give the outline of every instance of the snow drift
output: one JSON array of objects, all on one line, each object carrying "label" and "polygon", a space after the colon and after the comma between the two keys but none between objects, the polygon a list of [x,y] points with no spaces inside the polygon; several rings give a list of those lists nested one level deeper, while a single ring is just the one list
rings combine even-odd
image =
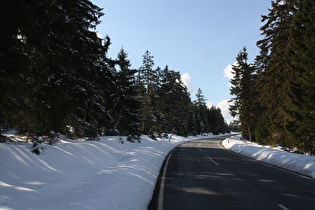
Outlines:
[{"label": "snow drift", "polygon": [[[43,154],[37,155],[32,152],[32,143],[22,142],[15,136],[16,140],[9,143],[0,143],[0,209],[146,209],[152,196],[160,169],[165,157],[173,148],[181,143],[192,140],[211,137],[211,135],[184,138],[175,135],[170,139],[163,139],[153,140],[146,136],[142,136],[141,143],[131,143],[127,141],[122,142],[118,137],[100,137],[99,141],[78,140],[74,141],[61,136],[59,143],[52,145],[44,145],[45,149]],[[223,141],[225,147],[239,153],[282,167],[310,176],[315,178],[315,157],[311,156],[293,154],[274,149],[266,148],[258,145],[246,143],[234,137]]]},{"label": "snow drift", "polygon": [[32,152],[32,143],[15,141],[8,144],[0,144],[0,209],[115,209],[146,209],[151,199],[160,169],[165,157],[172,148],[180,143],[202,137],[184,137],[173,136],[170,140],[166,139],[153,140],[143,135],[140,143],[131,143],[125,140],[123,145],[118,137],[100,137],[99,141],[73,141],[63,137],[58,144],[50,145],[44,145],[45,149],[43,154],[37,155]]},{"label": "snow drift", "polygon": [[223,146],[228,149],[235,152],[255,159],[261,161],[295,172],[308,176],[315,178],[315,156],[311,156],[299,154],[296,154],[280,150],[279,148],[271,148],[267,146],[266,147],[253,143],[246,141],[240,140],[240,136],[236,136],[231,138],[225,139],[222,143]]}]

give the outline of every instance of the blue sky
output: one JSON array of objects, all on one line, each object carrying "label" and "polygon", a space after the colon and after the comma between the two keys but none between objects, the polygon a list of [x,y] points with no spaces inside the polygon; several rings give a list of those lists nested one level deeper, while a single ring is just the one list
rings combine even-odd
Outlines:
[{"label": "blue sky", "polygon": [[271,0],[93,0],[93,3],[104,9],[105,14],[102,18],[102,23],[98,26],[97,31],[104,38],[107,34],[111,39],[112,43],[108,52],[109,57],[115,58],[122,47],[127,51],[133,68],[139,68],[142,64],[142,56],[148,49],[154,57],[155,67],[159,66],[163,69],[167,64],[170,69],[180,72],[191,93],[193,100],[196,89],[201,88],[208,103],[220,107],[225,118],[229,121],[227,100],[231,98],[229,94],[229,79],[227,75],[229,64],[233,64],[238,53],[245,45],[248,49],[249,59],[252,63],[259,51],[255,43],[260,39],[261,15],[266,15],[271,5]]}]

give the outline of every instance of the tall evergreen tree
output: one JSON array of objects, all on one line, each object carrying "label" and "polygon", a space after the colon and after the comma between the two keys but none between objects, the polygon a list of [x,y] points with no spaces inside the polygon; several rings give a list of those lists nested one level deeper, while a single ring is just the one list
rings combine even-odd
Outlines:
[{"label": "tall evergreen tree", "polygon": [[292,19],[292,26],[290,29],[290,36],[288,46],[286,52],[290,62],[289,70],[293,73],[293,78],[289,84],[288,93],[288,98],[289,108],[285,110],[288,115],[285,126],[285,129],[291,142],[294,142],[294,145],[301,149],[302,151],[315,154],[315,85],[314,65],[315,55],[315,11],[315,2],[310,0],[303,0],[294,2],[294,6],[296,10],[293,14]]},{"label": "tall evergreen tree", "polygon": [[147,91],[149,90],[153,81],[154,81],[154,77],[155,77],[153,69],[154,65],[154,59],[153,61],[154,56],[150,54],[152,53],[151,52],[147,50],[142,57],[143,57],[143,65],[139,68],[138,79],[138,80],[144,84],[147,89]]},{"label": "tall evergreen tree", "polygon": [[155,127],[151,129],[155,130],[158,134],[161,134],[163,132],[162,128],[162,124],[165,119],[162,113],[161,92],[162,73],[162,69],[158,66],[154,72],[153,73],[153,79],[149,88],[148,93],[151,103],[153,115],[155,120],[154,126]]},{"label": "tall evergreen tree", "polygon": [[203,94],[203,92],[199,87],[196,94],[197,99],[196,99],[195,103],[198,107],[202,107],[206,106],[206,100]]},{"label": "tall evergreen tree", "polygon": [[155,129],[156,123],[155,125],[156,119],[154,115],[154,113],[152,103],[150,95],[154,95],[152,87],[153,79],[155,77],[153,69],[154,63],[154,59],[153,61],[154,56],[152,56],[148,49],[142,57],[143,59],[143,65],[139,68],[138,72],[138,76],[137,80],[138,80],[139,95],[141,96],[143,103],[142,112],[141,116],[143,121],[142,122],[142,133],[149,134],[153,134]]},{"label": "tall evergreen tree", "polygon": [[[13,26],[12,31],[15,42],[24,47],[19,49],[19,54],[25,55],[27,64],[19,62],[22,60],[14,60],[24,66],[24,70],[10,79],[8,75],[5,75],[6,81],[11,80],[10,88],[14,86],[14,82],[19,84],[15,94],[8,97],[9,94],[4,94],[6,98],[4,108],[6,117],[12,126],[25,130],[47,132],[51,130],[57,132],[65,132],[68,126],[81,128],[90,126],[93,120],[85,111],[93,102],[99,85],[95,83],[95,76],[100,71],[100,58],[104,56],[108,43],[102,46],[102,41],[93,30],[99,22],[99,19],[103,14],[99,8],[87,0],[73,1],[68,2],[62,1],[50,1],[46,0],[41,2],[21,1],[23,8],[18,4],[13,7],[17,7],[17,11],[24,11],[28,17]],[[8,72],[10,68],[8,64],[4,72]]]},{"label": "tall evergreen tree", "polygon": [[166,66],[163,71],[163,76],[161,89],[160,94],[161,102],[162,106],[161,111],[164,117],[163,130],[169,133],[174,133],[182,135],[188,135],[189,117],[190,110],[189,112],[190,107],[190,103],[191,103],[189,94],[181,79],[179,72],[171,70]]},{"label": "tall evergreen tree", "polygon": [[195,113],[197,125],[197,133],[206,133],[210,132],[210,127],[207,116],[207,109],[206,100],[201,89],[199,88],[197,91],[196,96],[197,98],[194,103],[195,105]]},{"label": "tall evergreen tree", "polygon": [[221,112],[220,108],[218,108],[214,106],[213,106],[207,111],[208,119],[211,131],[214,135],[217,135],[221,133],[226,133],[227,131],[227,126],[225,122],[224,118]]},{"label": "tall evergreen tree", "polygon": [[118,60],[117,60],[120,70],[117,76],[116,86],[117,90],[115,91],[114,98],[114,106],[115,124],[118,131],[120,135],[135,136],[139,136],[141,132],[140,130],[141,122],[141,117],[140,115],[142,102],[138,95],[138,89],[136,85],[136,79],[135,75],[137,71],[130,69],[131,64],[127,58],[127,54],[122,48],[117,56]]},{"label": "tall evergreen tree", "polygon": [[268,129],[273,140],[285,146],[290,144],[287,133],[285,131],[285,126],[288,116],[285,110],[289,109],[288,98],[288,94],[290,84],[294,79],[294,73],[289,70],[289,59],[286,53],[286,48],[288,47],[290,30],[292,26],[292,14],[294,13],[295,9],[291,1],[283,1],[277,0],[276,2],[272,2],[272,8],[267,16],[262,16],[262,21],[266,23],[261,27],[262,33],[266,37],[256,43],[261,50],[261,54],[257,57],[257,62],[261,70],[259,85],[260,93],[260,101],[265,108],[266,106],[266,112],[267,120],[263,120],[268,124],[266,126]]},{"label": "tall evergreen tree", "polygon": [[37,129],[41,127],[41,123],[39,123],[35,115],[39,115],[40,112],[33,111],[28,114],[24,114],[26,110],[30,110],[32,106],[28,94],[30,90],[24,85],[33,81],[28,79],[30,68],[30,61],[27,54],[26,31],[30,29],[32,25],[32,23],[36,21],[36,17],[34,11],[34,7],[29,5],[31,4],[26,1],[3,1],[0,10],[0,15],[3,22],[0,35],[1,40],[0,45],[0,101],[0,122],[1,124],[10,122],[11,126],[21,129],[28,128]]},{"label": "tall evergreen tree", "polygon": [[234,105],[230,105],[229,111],[233,117],[238,116],[241,124],[242,135],[246,138],[249,138],[252,142],[254,134],[254,128],[255,106],[254,107],[256,94],[255,87],[256,83],[255,74],[256,69],[252,64],[248,63],[248,55],[245,46],[242,51],[238,54],[236,58],[237,64],[232,66],[232,72],[234,76],[229,82],[233,85],[230,89],[230,94],[236,96],[229,101]]},{"label": "tall evergreen tree", "polygon": [[257,56],[257,63],[260,69],[259,79],[260,97],[261,104],[266,108],[263,114],[264,118],[258,127],[262,130],[266,130],[271,134],[264,137],[270,141],[281,144],[286,147],[290,148],[295,146],[305,151],[311,151],[314,146],[314,114],[310,114],[314,109],[314,74],[313,76],[314,69],[313,65],[314,57],[312,52],[314,51],[314,2],[309,0],[293,1],[282,1],[278,0],[272,3],[272,7],[268,16],[263,16],[262,20],[266,24],[261,28],[264,38],[256,43],[261,50],[259,56]]}]

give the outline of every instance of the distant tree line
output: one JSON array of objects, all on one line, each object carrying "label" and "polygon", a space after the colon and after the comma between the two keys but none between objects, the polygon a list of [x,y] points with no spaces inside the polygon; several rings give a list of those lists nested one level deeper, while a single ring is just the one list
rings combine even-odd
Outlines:
[{"label": "distant tree line", "polygon": [[102,39],[97,36],[96,27],[100,22],[100,17],[104,15],[99,7],[87,0],[67,1],[52,1],[48,0],[36,1],[13,1],[5,0],[0,9],[0,14],[2,22],[0,49],[0,123],[1,127],[15,128],[23,132],[46,135],[52,132],[64,134],[71,137],[79,137],[86,136],[92,138],[102,135],[124,135],[134,137],[144,134],[155,136],[164,133],[171,133],[187,136],[206,132],[223,133],[227,132],[227,126],[222,116],[220,109],[215,107],[207,108],[202,91],[198,91],[196,101],[191,101],[190,96],[178,72],[171,70],[166,66],[163,70],[159,67],[154,69],[153,55],[147,50],[143,56],[143,65],[138,69],[132,69],[127,53],[123,48],[114,60],[107,57],[110,41],[109,37]]},{"label": "distant tree line", "polygon": [[214,107],[208,108],[206,104],[206,100],[200,88],[196,94],[197,99],[192,102],[186,86],[182,82],[180,73],[172,70],[171,71],[167,65],[163,70],[159,66],[154,70],[154,58],[148,50],[143,56],[143,64],[139,69],[136,79],[143,105],[141,117],[143,119],[141,129],[143,133],[153,136],[157,134],[166,133],[174,133],[185,136],[211,132],[215,134],[223,133],[227,133],[227,126],[219,108]]},{"label": "distant tree line", "polygon": [[263,39],[258,41],[257,45],[260,49],[260,53],[256,58],[255,63],[249,63],[247,59],[246,47],[238,54],[236,59],[237,63],[233,67],[233,71],[234,77],[231,81],[231,94],[235,96],[231,101],[234,105],[230,106],[231,115],[239,117],[242,133],[245,138],[264,144],[279,144],[288,149],[298,148],[299,152],[315,154],[315,51],[315,2],[312,0],[300,0],[296,1],[282,0],[274,1],[268,15],[262,15],[262,21],[264,24],[261,28]]}]

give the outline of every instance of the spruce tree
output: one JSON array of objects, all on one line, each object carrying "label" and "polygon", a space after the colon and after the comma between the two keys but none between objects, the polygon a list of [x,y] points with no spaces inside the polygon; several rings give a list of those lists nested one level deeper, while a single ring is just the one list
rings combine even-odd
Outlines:
[{"label": "spruce tree", "polygon": [[153,75],[153,79],[151,83],[150,88],[148,91],[152,107],[153,114],[155,119],[154,127],[153,130],[155,130],[157,134],[161,134],[163,132],[162,128],[162,124],[164,120],[164,115],[163,117],[162,111],[161,94],[162,70],[159,66],[154,70]]},{"label": "spruce tree", "polygon": [[195,107],[195,111],[197,122],[197,133],[201,134],[202,133],[206,133],[210,132],[210,126],[208,121],[207,114],[206,115],[207,109],[206,100],[201,89],[199,88],[197,91],[196,96],[197,98],[194,103],[196,108]]},{"label": "spruce tree", "polygon": [[189,118],[191,115],[191,109],[190,105],[191,103],[189,94],[181,79],[179,72],[171,70],[170,71],[167,65],[162,72],[162,79],[161,88],[159,92],[161,96],[159,96],[161,103],[161,112],[163,119],[161,126],[163,131],[169,133],[173,133],[183,135],[188,135],[189,133],[188,126],[189,128]]},{"label": "spruce tree", "polygon": [[171,99],[175,99],[174,115],[175,117],[174,123],[176,126],[177,135],[187,136],[190,134],[188,129],[189,129],[189,119],[192,113],[190,109],[191,109],[191,102],[189,93],[186,87],[181,79],[179,72],[175,72],[173,71],[175,77],[174,78],[174,93]]},{"label": "spruce tree", "polygon": [[261,50],[259,56],[257,56],[257,61],[260,71],[258,83],[261,104],[265,108],[258,126],[260,133],[268,133],[270,134],[262,136],[272,143],[278,143],[287,148],[298,147],[304,150],[309,150],[314,147],[314,119],[314,115],[310,114],[314,108],[314,89],[313,62],[314,40],[312,40],[314,35],[314,5],[313,1],[306,0],[298,1],[277,1],[272,3],[272,8],[267,16],[262,16],[262,20],[266,24],[261,28],[264,38],[256,43]]},{"label": "spruce tree", "polygon": [[152,101],[151,102],[150,92],[152,85],[153,77],[154,71],[153,73],[154,59],[153,61],[154,56],[152,56],[148,49],[142,57],[143,59],[143,63],[141,67],[139,68],[137,82],[138,82],[139,94],[140,95],[143,102],[142,112],[141,117],[143,121],[142,122],[142,133],[151,135],[152,136],[155,131],[155,123],[156,119],[153,112]]},{"label": "spruce tree", "polygon": [[117,61],[120,70],[117,75],[116,86],[116,90],[114,96],[114,108],[115,124],[120,136],[121,135],[131,136],[133,137],[140,136],[141,117],[140,115],[142,102],[138,96],[138,89],[136,85],[136,79],[135,75],[137,71],[130,68],[131,64],[127,57],[128,54],[122,48],[117,57]]},{"label": "spruce tree", "polygon": [[238,116],[239,120],[241,124],[242,135],[246,138],[248,138],[251,142],[254,138],[254,131],[255,105],[254,107],[255,101],[256,93],[255,89],[256,83],[255,75],[254,74],[256,70],[254,66],[248,62],[248,55],[245,46],[242,51],[238,54],[236,58],[237,64],[232,66],[233,79],[230,80],[231,86],[230,90],[230,94],[236,96],[229,101],[233,103],[231,104],[229,109],[231,114],[233,117]]},{"label": "spruce tree", "polygon": [[[92,105],[99,86],[95,81],[95,77],[101,69],[99,59],[104,56],[108,43],[103,45],[101,39],[96,36],[95,28],[103,14],[99,8],[87,0],[73,1],[50,1],[46,0],[39,2],[25,1],[12,6],[21,14],[26,14],[26,18],[13,25],[11,31],[15,41],[20,47],[16,48],[19,55],[24,55],[25,59],[20,60],[15,58],[16,66],[20,65],[24,67],[19,74],[15,74],[12,78],[5,74],[5,81],[12,81],[9,87],[14,87],[14,83],[19,84],[14,95],[2,94],[7,98],[5,106],[5,115],[11,125],[19,129],[40,132],[66,132],[68,125],[78,131],[93,126],[95,119],[85,111]],[[9,72],[11,67],[7,65],[4,72]]]},{"label": "spruce tree", "polygon": [[154,74],[153,69],[154,65],[154,61],[153,59],[154,57],[149,50],[147,50],[142,57],[143,57],[143,65],[139,68],[138,77],[139,82],[142,82],[146,88],[148,93],[154,78]]},{"label": "spruce tree", "polygon": [[262,34],[266,37],[256,43],[261,50],[261,54],[257,57],[257,63],[261,70],[259,83],[260,95],[260,101],[265,108],[266,106],[266,113],[264,114],[268,119],[264,121],[272,137],[272,141],[280,143],[284,146],[290,145],[287,133],[285,131],[285,126],[288,116],[285,110],[289,109],[288,98],[288,94],[290,84],[294,79],[293,72],[289,70],[289,59],[286,53],[286,49],[288,46],[290,29],[292,25],[291,19],[295,9],[291,1],[283,1],[277,0],[276,2],[272,2],[272,8],[267,16],[262,16],[262,21],[266,23],[261,28]]},{"label": "spruce tree", "polygon": [[27,129],[37,130],[41,129],[43,121],[39,123],[38,116],[42,113],[31,108],[35,105],[29,93],[33,90],[27,84],[32,82],[30,75],[30,69],[31,63],[27,51],[27,41],[26,32],[32,28],[32,25],[36,20],[34,5],[26,1],[4,1],[0,9],[0,15],[3,22],[0,35],[1,40],[0,45],[0,96],[0,123],[5,124],[9,123],[11,127],[23,130],[29,130]]},{"label": "spruce tree", "polygon": [[301,150],[308,153],[315,154],[315,93],[315,77],[314,73],[315,47],[315,37],[314,39],[315,31],[315,2],[310,0],[305,0],[301,1],[294,2],[295,11],[292,16],[292,26],[290,29],[290,37],[286,53],[290,62],[289,70],[294,74],[292,81],[289,83],[288,94],[288,102],[289,108],[285,110],[288,115],[285,126],[285,131],[287,132],[291,142]]},{"label": "spruce tree", "polygon": [[221,112],[220,108],[218,108],[214,106],[211,107],[211,108],[207,110],[207,114],[210,127],[210,131],[215,135],[222,133],[222,134],[227,132],[227,126],[225,122],[224,118]]}]

